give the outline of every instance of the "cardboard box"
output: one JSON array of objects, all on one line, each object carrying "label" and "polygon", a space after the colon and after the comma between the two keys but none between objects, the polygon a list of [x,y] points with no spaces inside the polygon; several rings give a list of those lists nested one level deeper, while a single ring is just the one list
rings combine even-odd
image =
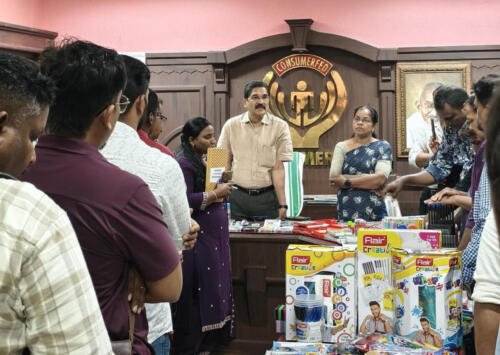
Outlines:
[{"label": "cardboard box", "polygon": [[296,317],[294,305],[297,295],[314,294],[323,299],[323,312],[322,341],[327,342],[339,342],[354,338],[356,334],[356,323],[357,319],[356,308],[356,252],[354,247],[332,247],[301,245],[290,245],[286,253],[286,340],[297,340],[296,325]]},{"label": "cardboard box", "polygon": [[420,343],[450,350],[459,348],[462,343],[461,313],[462,309],[461,251],[449,249],[430,251],[397,250],[392,250],[396,316],[395,332]]},{"label": "cardboard box", "polygon": [[358,273],[358,330],[360,334],[376,332],[385,333],[392,333],[394,328],[394,321],[395,317],[393,299],[393,286],[391,272],[391,248],[406,248],[426,250],[437,249],[441,248],[441,231],[409,229],[395,229],[389,230],[361,229],[357,231],[358,244],[357,267]]}]

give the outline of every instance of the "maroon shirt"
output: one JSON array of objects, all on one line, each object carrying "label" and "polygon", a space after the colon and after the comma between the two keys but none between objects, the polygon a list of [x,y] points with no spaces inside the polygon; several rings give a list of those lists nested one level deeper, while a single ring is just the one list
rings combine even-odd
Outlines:
[{"label": "maroon shirt", "polygon": [[[67,212],[78,237],[93,283],[99,302],[102,314],[111,340],[122,340],[128,338],[128,275],[129,265],[133,265],[146,281],[157,281],[169,275],[179,263],[178,254],[162,218],[161,210],[147,185],[138,177],[122,170],[105,160],[97,149],[80,140],[48,135],[40,138],[36,147],[37,161],[22,178],[30,182],[53,198],[57,204]],[[146,314],[136,315],[134,342],[134,353],[143,354],[151,354],[147,339],[148,330]]]},{"label": "maroon shirt", "polygon": [[171,150],[167,147],[156,142],[150,139],[148,135],[144,130],[140,129],[138,132],[140,139],[149,146],[158,149],[164,153],[169,155],[175,159],[175,157]]}]

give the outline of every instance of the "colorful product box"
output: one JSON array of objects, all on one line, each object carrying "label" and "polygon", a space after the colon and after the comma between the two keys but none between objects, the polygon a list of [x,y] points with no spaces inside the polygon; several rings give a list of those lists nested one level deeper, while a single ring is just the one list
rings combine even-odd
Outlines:
[{"label": "colorful product box", "polygon": [[358,325],[360,334],[366,334],[375,332],[384,333],[392,333],[394,328],[394,321],[395,317],[393,299],[393,291],[391,271],[391,248],[406,248],[424,250],[439,249],[441,245],[441,231],[409,229],[361,229],[357,231],[358,245],[357,263],[358,267]]},{"label": "colorful product box", "polygon": [[286,255],[286,340],[297,340],[304,333],[296,326],[304,326],[296,313],[296,299],[301,300],[306,294],[322,300],[323,305],[322,328],[322,342],[343,342],[355,337],[357,316],[356,311],[356,251],[354,247],[332,247],[305,245],[289,245]]},{"label": "colorful product box", "polygon": [[396,323],[395,332],[420,343],[450,350],[460,348],[462,341],[462,326],[461,322],[462,300],[461,252],[449,249],[430,251],[392,250],[393,264],[393,276],[395,292]]}]

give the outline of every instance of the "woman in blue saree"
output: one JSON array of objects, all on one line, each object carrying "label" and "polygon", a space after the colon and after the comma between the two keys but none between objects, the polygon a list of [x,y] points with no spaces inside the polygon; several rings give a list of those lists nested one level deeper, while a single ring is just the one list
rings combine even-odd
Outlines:
[{"label": "woman in blue saree", "polygon": [[378,121],[378,115],[375,109],[368,105],[358,107],[354,110],[353,125],[354,134],[350,139],[338,143],[335,147],[330,172],[330,184],[338,189],[338,198],[337,202],[338,220],[345,221],[353,221],[359,218],[369,221],[379,221],[387,214],[384,201],[380,193],[392,169],[392,152],[390,144],[384,140],[378,140],[375,135],[375,128]]}]

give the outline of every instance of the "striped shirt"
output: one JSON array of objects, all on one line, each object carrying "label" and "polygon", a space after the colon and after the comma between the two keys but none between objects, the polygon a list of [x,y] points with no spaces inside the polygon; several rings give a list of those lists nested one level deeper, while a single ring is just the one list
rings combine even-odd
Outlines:
[{"label": "striped shirt", "polygon": [[20,353],[27,346],[34,354],[112,354],[111,346],[93,286],[75,233],[65,212],[43,193],[30,184],[12,180],[0,179],[0,354]]}]

